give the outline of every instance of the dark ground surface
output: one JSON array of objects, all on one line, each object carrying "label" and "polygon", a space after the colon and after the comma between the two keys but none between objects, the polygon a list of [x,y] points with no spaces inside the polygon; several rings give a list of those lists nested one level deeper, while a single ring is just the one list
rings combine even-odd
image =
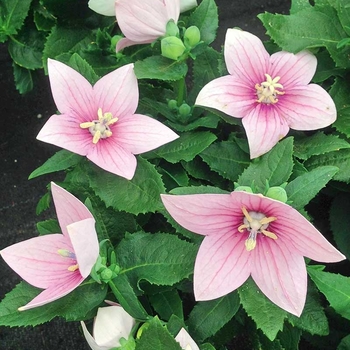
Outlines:
[{"label": "dark ground surface", "polygon": [[[40,80],[35,85],[34,91],[24,96],[19,95],[14,86],[11,62],[4,45],[0,43],[0,81],[1,121],[2,119],[0,146],[1,167],[0,182],[0,249],[17,242],[36,236],[37,232],[35,226],[36,222],[43,220],[54,215],[50,213],[37,217],[35,213],[37,202],[46,191],[45,187],[51,181],[58,181],[60,176],[54,174],[37,178],[33,180],[27,180],[30,173],[44,162],[59,149],[54,146],[37,141],[35,137],[50,115],[55,114],[56,108],[52,99],[47,77],[41,76]],[[32,328],[14,328],[0,327],[0,350],[85,350],[89,349],[82,334],[78,323],[66,323],[59,319],[46,324]],[[220,28],[215,45],[217,49],[223,44],[226,29],[232,27],[240,27],[253,33],[265,40],[265,31],[256,15],[265,11],[273,13],[288,13],[290,6],[290,0],[250,0],[245,1],[235,0],[216,0],[220,13]],[[0,259],[0,300],[20,281],[19,277]]]}]

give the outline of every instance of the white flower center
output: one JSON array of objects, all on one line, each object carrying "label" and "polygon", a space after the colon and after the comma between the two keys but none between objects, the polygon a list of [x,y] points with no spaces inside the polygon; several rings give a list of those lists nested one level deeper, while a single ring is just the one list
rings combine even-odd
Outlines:
[{"label": "white flower center", "polygon": [[98,120],[94,120],[91,122],[85,122],[80,124],[80,127],[84,129],[89,129],[90,132],[93,137],[93,143],[95,144],[101,139],[105,139],[111,136],[112,134],[112,130],[111,132],[110,126],[118,121],[117,117],[113,118],[113,114],[109,112],[103,113],[101,108],[99,108],[98,111]]},{"label": "white flower center", "polygon": [[252,211],[248,212],[246,208],[242,206],[242,211],[244,215],[243,224],[238,227],[238,232],[244,232],[245,228],[249,232],[249,236],[245,243],[247,251],[250,251],[254,249],[256,245],[257,234],[260,233],[264,234],[266,236],[275,240],[278,237],[273,233],[266,230],[268,227],[270,222],[277,220],[277,217],[266,217],[263,213]]},{"label": "white flower center", "polygon": [[61,257],[68,258],[74,261],[74,264],[68,267],[68,270],[72,272],[77,271],[75,270],[79,269],[79,265],[77,264],[76,257],[75,253],[68,251],[70,250],[63,249],[59,249],[57,252]]},{"label": "white flower center", "polygon": [[279,83],[280,77],[278,76],[273,79],[272,78],[269,74],[265,74],[266,80],[260,84],[256,84],[255,86],[257,97],[259,99],[256,100],[258,103],[273,104],[277,103],[278,101],[277,95],[282,95],[286,93],[283,91],[277,90],[279,89],[283,89],[283,85]]}]

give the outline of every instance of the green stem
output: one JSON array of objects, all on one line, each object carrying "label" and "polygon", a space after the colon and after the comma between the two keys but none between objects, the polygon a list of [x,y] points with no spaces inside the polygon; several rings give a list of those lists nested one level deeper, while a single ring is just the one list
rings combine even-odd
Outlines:
[{"label": "green stem", "polygon": [[185,86],[186,88],[185,81],[185,77],[184,77],[177,81],[176,80],[177,98],[177,102],[178,106],[181,106],[184,100],[185,92]]}]

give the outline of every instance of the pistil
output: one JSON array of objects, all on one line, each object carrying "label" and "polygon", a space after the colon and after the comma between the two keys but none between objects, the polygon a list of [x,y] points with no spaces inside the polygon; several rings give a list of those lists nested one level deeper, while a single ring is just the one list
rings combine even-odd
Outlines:
[{"label": "pistil", "polygon": [[277,90],[279,89],[283,89],[283,85],[279,83],[280,77],[278,76],[273,79],[272,78],[269,74],[265,74],[266,80],[260,84],[256,84],[255,87],[258,99],[255,101],[259,103],[272,104],[276,104],[278,101],[277,95],[282,95],[286,93],[283,91]]},{"label": "pistil", "polygon": [[64,249],[58,249],[57,252],[59,255],[65,258],[69,258],[69,259],[73,260],[74,263],[67,268],[69,272],[70,271],[73,272],[79,269],[79,265],[76,262],[76,257],[75,253],[68,251],[70,250]]},{"label": "pistil", "polygon": [[108,112],[107,112],[103,114],[101,107],[98,110],[98,120],[94,120],[90,122],[85,122],[80,124],[80,127],[84,129],[89,129],[90,132],[93,137],[92,143],[96,144],[101,139],[105,139],[111,136],[112,136],[112,132],[110,128],[110,126],[118,121],[118,117],[113,117],[112,113]]},{"label": "pistil", "polygon": [[276,240],[277,236],[273,233],[266,230],[271,222],[272,222],[278,219],[275,217],[266,217],[263,213],[252,211],[248,212],[246,208],[242,206],[242,211],[244,215],[243,224],[238,227],[238,232],[244,232],[245,228],[249,232],[249,236],[245,242],[245,244],[247,251],[253,250],[256,246],[257,233],[260,233],[272,239]]}]

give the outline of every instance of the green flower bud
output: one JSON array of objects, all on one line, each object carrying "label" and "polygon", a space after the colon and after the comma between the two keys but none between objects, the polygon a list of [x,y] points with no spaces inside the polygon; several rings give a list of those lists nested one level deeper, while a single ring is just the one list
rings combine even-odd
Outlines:
[{"label": "green flower bud", "polygon": [[242,191],[250,193],[253,193],[252,189],[250,188],[252,187],[246,186],[239,186],[234,190],[237,191]]},{"label": "green flower bud", "polygon": [[182,41],[178,38],[174,36],[168,36],[170,37],[163,38],[161,41],[161,51],[163,56],[173,60],[177,60],[184,52],[186,48],[185,47]]},{"label": "green flower bud", "polygon": [[191,115],[191,110],[192,110],[190,106],[188,104],[184,103],[179,107],[179,112],[180,116],[186,118]]},{"label": "green flower bud", "polygon": [[112,37],[111,40],[111,48],[114,52],[116,50],[116,46],[119,40],[123,38],[123,37],[119,35],[116,35]]},{"label": "green flower bud", "polygon": [[167,23],[166,28],[166,36],[179,36],[179,29],[178,27],[173,20],[171,20]]},{"label": "green flower bud", "polygon": [[286,191],[281,187],[276,186],[274,187],[270,187],[266,193],[266,197],[267,197],[286,203],[288,198],[287,195]]},{"label": "green flower bud", "polygon": [[200,32],[199,28],[195,26],[190,26],[192,27],[187,28],[184,34],[184,42],[187,47],[191,47],[191,48],[197,45],[200,41]]},{"label": "green flower bud", "polygon": [[111,280],[113,276],[113,271],[111,271],[111,270],[107,268],[102,271],[101,270],[100,276],[102,281],[107,282]]},{"label": "green flower bud", "polygon": [[176,111],[178,109],[178,105],[176,100],[173,99],[168,101],[168,106],[171,111]]}]

